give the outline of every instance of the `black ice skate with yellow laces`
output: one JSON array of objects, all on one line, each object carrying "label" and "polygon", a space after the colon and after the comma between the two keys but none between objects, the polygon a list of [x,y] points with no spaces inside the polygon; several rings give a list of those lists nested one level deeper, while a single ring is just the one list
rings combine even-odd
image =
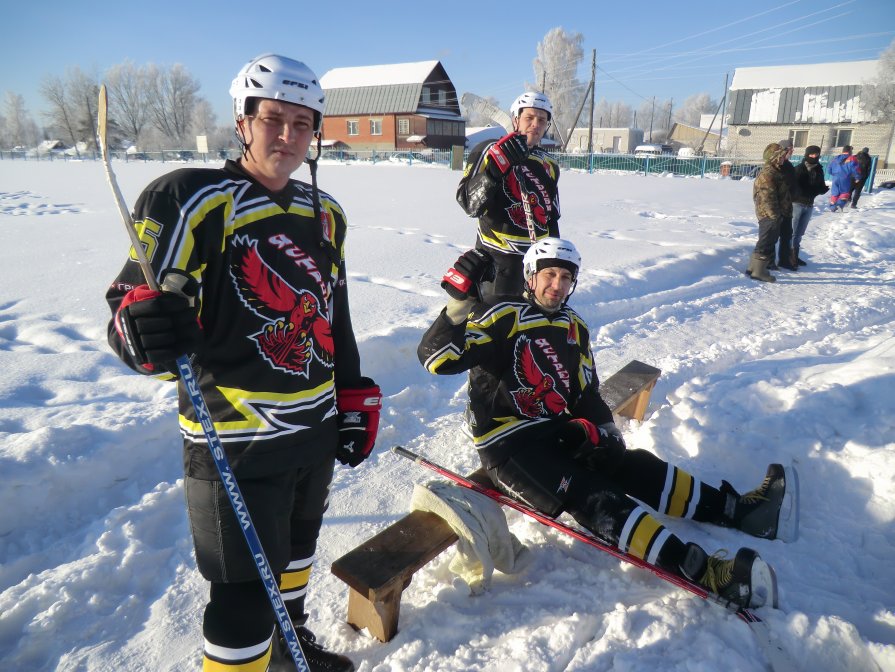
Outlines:
[{"label": "black ice skate with yellow laces", "polygon": [[738,529],[756,537],[767,539],[778,539],[787,542],[796,540],[798,536],[799,514],[799,490],[798,475],[794,467],[777,464],[768,465],[766,477],[760,486],[742,495],[737,492],[729,482],[723,481],[720,489],[723,500],[723,512],[714,522],[721,525]]}]

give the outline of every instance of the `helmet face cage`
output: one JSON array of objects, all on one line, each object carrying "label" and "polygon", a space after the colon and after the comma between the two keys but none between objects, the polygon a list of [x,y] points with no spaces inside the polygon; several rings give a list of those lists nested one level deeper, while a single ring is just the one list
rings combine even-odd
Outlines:
[{"label": "helmet face cage", "polygon": [[319,133],[322,125],[325,95],[313,71],[302,62],[273,54],[265,54],[255,58],[245,65],[233,81],[229,91],[234,103],[234,120],[238,122],[245,117],[247,102],[250,98],[265,98],[300,105],[310,109],[314,112],[315,126],[315,133]]},{"label": "helmet face cage", "polygon": [[545,238],[531,245],[523,257],[523,272],[527,287],[528,281],[541,269],[555,266],[565,268],[572,272],[572,283],[568,294],[563,303],[572,295],[577,284],[577,279],[581,263],[581,257],[575,245],[567,240],[556,238]]},{"label": "helmet face cage", "polygon": [[552,106],[549,100],[545,94],[532,91],[521,94],[513,103],[510,109],[511,115],[514,119],[519,117],[523,109],[528,108],[533,108],[543,110],[548,114],[548,122],[552,120]]}]

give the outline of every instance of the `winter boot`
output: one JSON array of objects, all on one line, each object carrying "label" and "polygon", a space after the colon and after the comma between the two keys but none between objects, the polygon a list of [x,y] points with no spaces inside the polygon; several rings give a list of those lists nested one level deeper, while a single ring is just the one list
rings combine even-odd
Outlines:
[{"label": "winter boot", "polygon": [[742,547],[733,559],[727,559],[725,555],[726,551],[720,551],[710,556],[697,544],[688,542],[680,569],[685,577],[705,588],[711,593],[718,596],[720,602],[726,605],[731,603],[744,608],[756,608],[768,605],[777,608],[778,600],[776,576],[772,568],[760,558],[754,550]]},{"label": "winter boot", "polygon": [[793,256],[798,266],[806,266],[807,262],[802,259],[797,255],[799,255],[800,247],[796,246],[793,251]]},{"label": "winter boot", "polygon": [[768,256],[764,256],[757,253],[753,253],[749,268],[751,272],[749,274],[752,279],[768,282],[775,282],[776,278],[767,272],[768,266],[770,259]]},{"label": "winter boot", "polygon": [[723,480],[720,490],[723,500],[724,512],[714,521],[718,524],[739,529],[753,536],[768,539],[780,539],[787,542],[796,540],[798,536],[799,512],[799,495],[798,476],[794,467],[785,467],[780,464],[772,464],[768,467],[765,479],[759,487],[743,495],[739,494],[729,482]]},{"label": "winter boot", "polygon": [[[327,650],[316,642],[316,636],[304,626],[299,625],[295,627],[300,646],[311,672],[355,672],[355,667],[351,660],[345,656]],[[268,672],[295,672],[296,668],[286,641],[278,629],[277,636],[274,644]]]}]

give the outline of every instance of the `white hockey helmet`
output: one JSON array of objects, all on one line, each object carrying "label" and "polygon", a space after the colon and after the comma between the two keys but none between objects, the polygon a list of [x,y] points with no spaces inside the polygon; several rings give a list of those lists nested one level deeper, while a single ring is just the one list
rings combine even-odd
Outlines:
[{"label": "white hockey helmet", "polygon": [[315,124],[315,132],[319,132],[322,122],[325,95],[314,72],[302,62],[274,54],[263,54],[249,61],[240,71],[232,83],[229,91],[233,101],[235,122],[239,121],[245,116],[247,100],[251,98],[264,98],[282,101],[307,107],[314,112]]},{"label": "white hockey helmet", "polygon": [[512,104],[510,108],[511,115],[514,119],[519,117],[523,109],[528,108],[533,108],[546,111],[548,118],[548,123],[552,118],[552,106],[550,101],[544,93],[529,91],[520,95]]},{"label": "white hockey helmet", "polygon": [[558,238],[549,237],[540,240],[530,246],[523,257],[523,270],[525,279],[528,280],[541,269],[551,267],[558,267],[565,268],[571,271],[574,281],[577,277],[581,264],[581,257],[575,245],[569,241]]}]

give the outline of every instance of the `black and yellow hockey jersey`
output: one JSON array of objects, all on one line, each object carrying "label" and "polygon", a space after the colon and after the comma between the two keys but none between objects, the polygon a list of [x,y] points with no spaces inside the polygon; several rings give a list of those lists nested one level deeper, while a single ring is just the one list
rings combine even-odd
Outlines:
[{"label": "black and yellow hockey jersey", "polygon": [[560,168],[554,158],[540,147],[534,147],[525,162],[511,170],[502,180],[496,180],[487,170],[490,159],[487,150],[494,144],[493,140],[480,143],[470,152],[455,198],[469,216],[479,218],[478,241],[483,248],[500,253],[523,255],[532,242],[523,201],[523,193],[527,193],[536,240],[548,237],[559,237],[560,209],[558,191]]},{"label": "black and yellow hockey jersey", "polygon": [[[355,385],[360,377],[359,356],[350,318],[344,258],[346,218],[337,201],[320,191],[321,217],[315,218],[311,186],[292,179],[285,189],[275,195],[254,180],[236,163],[228,161],[222,169],[178,169],[152,182],[139,197],[134,210],[134,221],[158,280],[166,269],[180,269],[196,279],[200,288],[200,318],[205,340],[192,363],[216,428],[235,473],[242,477],[260,476],[316,461],[336,449],[335,387]],[[185,474],[199,478],[217,478],[217,472],[188,396],[180,384],[179,395],[180,428],[185,440]],[[113,316],[127,291],[145,281],[132,249],[131,257],[106,294]],[[146,373],[134,364],[111,321],[108,330],[109,342],[121,359],[134,369]]]},{"label": "black and yellow hockey jersey", "polygon": [[515,438],[540,430],[540,426],[564,418],[585,417],[597,425],[612,421],[612,413],[599,393],[599,381],[594,367],[587,326],[574,310],[566,306],[550,316],[529,302],[520,299],[491,305],[477,304],[466,322],[453,326],[442,311],[424,335],[418,347],[418,357],[427,370],[435,374],[454,374],[469,370],[469,401],[468,418],[474,442],[486,466],[498,465],[511,453]]}]

